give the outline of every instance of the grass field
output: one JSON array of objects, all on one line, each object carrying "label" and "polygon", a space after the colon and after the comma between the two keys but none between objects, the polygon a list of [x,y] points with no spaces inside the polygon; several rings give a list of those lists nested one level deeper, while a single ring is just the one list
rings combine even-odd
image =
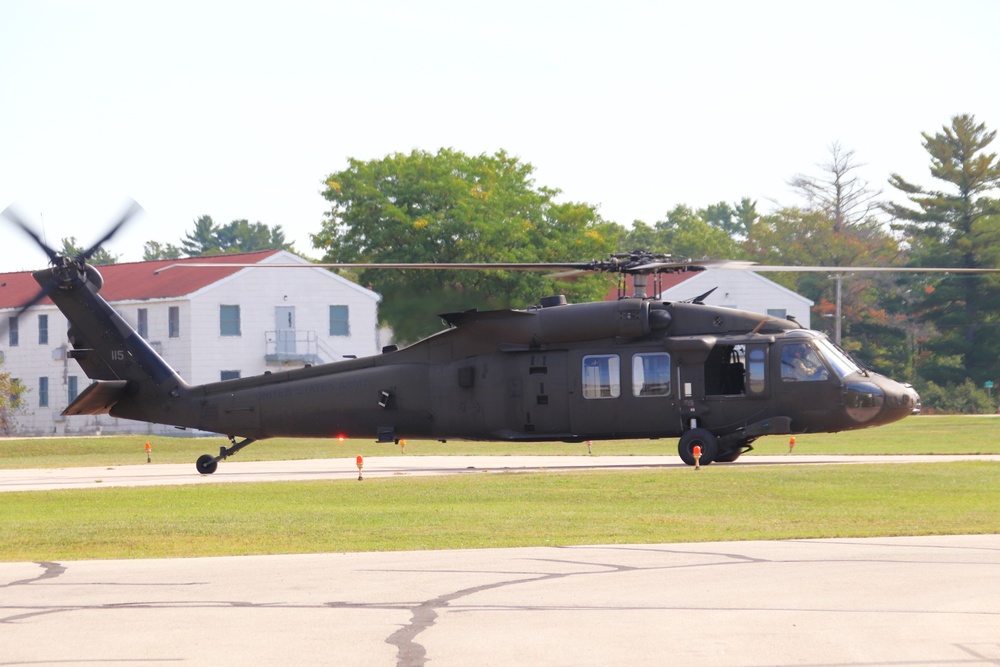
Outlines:
[{"label": "grass field", "polygon": [[[918,416],[879,428],[830,434],[806,434],[796,436],[795,454],[961,454],[1000,453],[1000,416]],[[145,442],[151,443],[154,463],[193,463],[201,454],[218,452],[219,447],[229,443],[225,438],[177,438],[135,435],[80,438],[41,438],[0,440],[0,468],[31,468],[89,466],[111,466],[146,463]],[[300,459],[398,455],[402,452],[398,445],[376,443],[371,440],[324,440],[279,438],[255,443],[240,452],[233,460],[295,460]],[[409,440],[405,448],[405,455],[580,455],[588,453],[586,443],[441,442]],[[595,455],[676,455],[676,439],[595,441],[591,448]],[[754,442],[756,454],[788,453],[788,436],[769,436]]]},{"label": "grass field", "polygon": [[[952,463],[822,466],[768,466],[714,465],[697,472],[685,467],[619,472],[501,473],[323,482],[184,486],[0,493],[0,561],[214,556],[225,555],[623,543],[647,543],[1000,532],[1000,464],[986,461]],[[917,417],[884,428],[830,435],[798,435],[795,453],[1000,453],[1000,419],[992,417]],[[145,463],[145,437],[6,440],[0,442],[0,468]],[[357,441],[274,440],[256,444],[238,455],[242,460],[399,455],[400,447]],[[585,454],[586,444],[440,443],[408,442],[405,454]],[[151,438],[154,462],[189,462],[224,443],[223,439]],[[675,454],[674,440],[594,442],[594,454]],[[787,436],[758,440],[758,454],[787,453]]]},{"label": "grass field", "polygon": [[697,472],[687,467],[631,472],[541,473],[499,473],[417,478],[375,478],[363,481],[217,485],[0,493],[0,560],[25,561],[466,548],[590,544],[691,542],[734,540],[986,533],[1000,531],[1000,463],[974,462],[954,463],[828,466],[716,466]]}]

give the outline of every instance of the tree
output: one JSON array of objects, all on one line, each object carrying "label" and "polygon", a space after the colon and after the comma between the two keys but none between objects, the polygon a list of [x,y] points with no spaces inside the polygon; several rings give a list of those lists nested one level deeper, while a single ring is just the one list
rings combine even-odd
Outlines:
[{"label": "tree", "polygon": [[[61,238],[61,254],[74,259],[88,249],[78,245],[77,240],[75,236]],[[92,254],[88,260],[89,264],[97,266],[116,264],[121,256],[109,254],[102,246]]]},{"label": "tree", "polygon": [[[1000,201],[988,195],[1000,187],[1000,168],[996,153],[985,152],[996,136],[970,114],[958,114],[935,135],[922,133],[924,147],[931,157],[930,175],[945,185],[940,189],[928,188],[913,183],[894,172],[889,179],[890,185],[905,195],[911,204],[887,203],[885,209],[895,220],[894,228],[902,232],[914,265],[962,268],[995,268],[1000,266]],[[925,353],[919,371],[922,377],[939,384],[958,384],[968,377],[980,384],[985,380],[995,380],[1000,373],[1000,279],[993,276],[951,274],[944,277],[924,280],[923,290],[917,292],[918,320],[933,323],[937,333],[922,343]]]},{"label": "tree", "polygon": [[724,202],[720,202],[695,212],[687,205],[678,205],[668,213],[665,219],[658,222],[652,227],[641,221],[635,221],[632,229],[623,236],[620,249],[625,251],[641,249],[651,252],[672,254],[676,258],[706,259],[738,259],[742,254],[740,247],[731,234],[735,230],[734,209]]},{"label": "tree", "polygon": [[0,432],[8,436],[13,429],[15,416],[23,407],[22,399],[26,389],[20,381],[11,377],[9,373],[0,371]]},{"label": "tree", "polygon": [[[280,224],[270,227],[260,222],[251,224],[245,219],[235,220],[226,225],[220,226],[216,225],[210,215],[205,215],[195,220],[194,229],[186,234],[181,243],[180,251],[189,256],[197,256],[251,252],[262,250],[278,249],[293,250],[292,244],[288,243]],[[177,248],[168,244],[166,250]]]},{"label": "tree", "polygon": [[872,190],[867,182],[856,173],[857,169],[864,165],[855,162],[855,151],[844,149],[837,141],[829,146],[830,154],[829,161],[819,165],[824,173],[818,177],[798,174],[789,181],[790,185],[806,199],[810,208],[822,210],[831,221],[834,233],[838,233],[847,227],[868,221],[878,208],[878,200],[881,190]]},{"label": "tree", "polygon": [[144,245],[143,261],[150,261],[166,259],[177,259],[181,257],[183,252],[181,248],[172,244],[168,243],[164,245],[156,241],[147,241]]},{"label": "tree", "polygon": [[[475,156],[444,148],[434,154],[418,150],[369,161],[351,159],[347,169],[329,175],[323,195],[331,204],[321,231],[312,236],[314,246],[325,251],[325,262],[552,262],[585,261],[614,251],[622,228],[601,219],[593,205],[574,202],[555,204],[558,190],[534,184],[534,167],[503,151]],[[565,293],[572,300],[600,299],[609,289],[605,277],[591,277],[572,283],[558,282],[542,274],[519,271],[419,271],[367,270],[358,272],[357,280],[383,294],[380,316],[392,328],[398,340],[408,343],[441,328],[434,315],[476,307],[495,308],[530,305],[546,294]]]},{"label": "tree", "polygon": [[194,230],[186,234],[181,242],[181,248],[186,256],[199,256],[218,253],[220,250],[217,239],[217,227],[211,217],[207,215],[203,215],[194,221]]},{"label": "tree", "polygon": [[[782,208],[751,225],[744,247],[753,259],[766,264],[830,266],[832,272],[845,276],[836,282],[823,273],[803,273],[769,277],[815,301],[814,313],[822,326],[832,333],[837,330],[836,317],[841,316],[842,333],[841,343],[864,362],[886,372],[898,375],[910,365],[906,334],[899,329],[903,320],[879,305],[882,297],[891,292],[894,284],[891,278],[838,271],[853,266],[884,266],[898,260],[899,245],[876,215],[878,192],[856,173],[862,165],[856,161],[854,152],[835,142],[830,146],[830,158],[819,165],[819,175],[798,174],[788,182],[806,206]],[[839,314],[836,294],[838,285],[842,288]]]}]

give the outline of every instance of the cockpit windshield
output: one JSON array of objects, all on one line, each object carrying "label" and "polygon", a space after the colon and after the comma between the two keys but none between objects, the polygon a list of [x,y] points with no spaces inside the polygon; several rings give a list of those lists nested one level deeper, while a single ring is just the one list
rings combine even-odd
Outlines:
[{"label": "cockpit windshield", "polygon": [[861,369],[849,356],[827,339],[822,337],[818,337],[813,340],[820,352],[839,377],[843,378],[852,373],[860,372]]}]

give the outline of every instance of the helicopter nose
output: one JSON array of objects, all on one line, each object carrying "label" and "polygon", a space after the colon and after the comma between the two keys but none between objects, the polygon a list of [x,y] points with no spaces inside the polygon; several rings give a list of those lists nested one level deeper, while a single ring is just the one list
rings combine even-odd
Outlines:
[{"label": "helicopter nose", "polygon": [[893,422],[919,411],[919,396],[911,385],[899,383],[882,376],[873,375],[863,381],[855,381],[845,384],[845,405],[847,413],[853,421],[871,426]]},{"label": "helicopter nose", "polygon": [[919,414],[920,410],[920,396],[910,383],[900,383],[890,380],[884,388],[886,397],[884,410],[889,421],[894,421],[910,415]]}]

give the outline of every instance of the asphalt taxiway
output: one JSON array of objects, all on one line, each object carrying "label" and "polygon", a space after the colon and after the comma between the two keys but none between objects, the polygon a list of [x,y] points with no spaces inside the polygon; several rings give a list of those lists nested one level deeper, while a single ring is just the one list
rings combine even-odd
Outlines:
[{"label": "asphalt taxiway", "polygon": [[399,665],[404,666],[551,665],[1000,665],[1000,535],[968,536],[534,548],[119,561],[0,563],[0,665]]}]

